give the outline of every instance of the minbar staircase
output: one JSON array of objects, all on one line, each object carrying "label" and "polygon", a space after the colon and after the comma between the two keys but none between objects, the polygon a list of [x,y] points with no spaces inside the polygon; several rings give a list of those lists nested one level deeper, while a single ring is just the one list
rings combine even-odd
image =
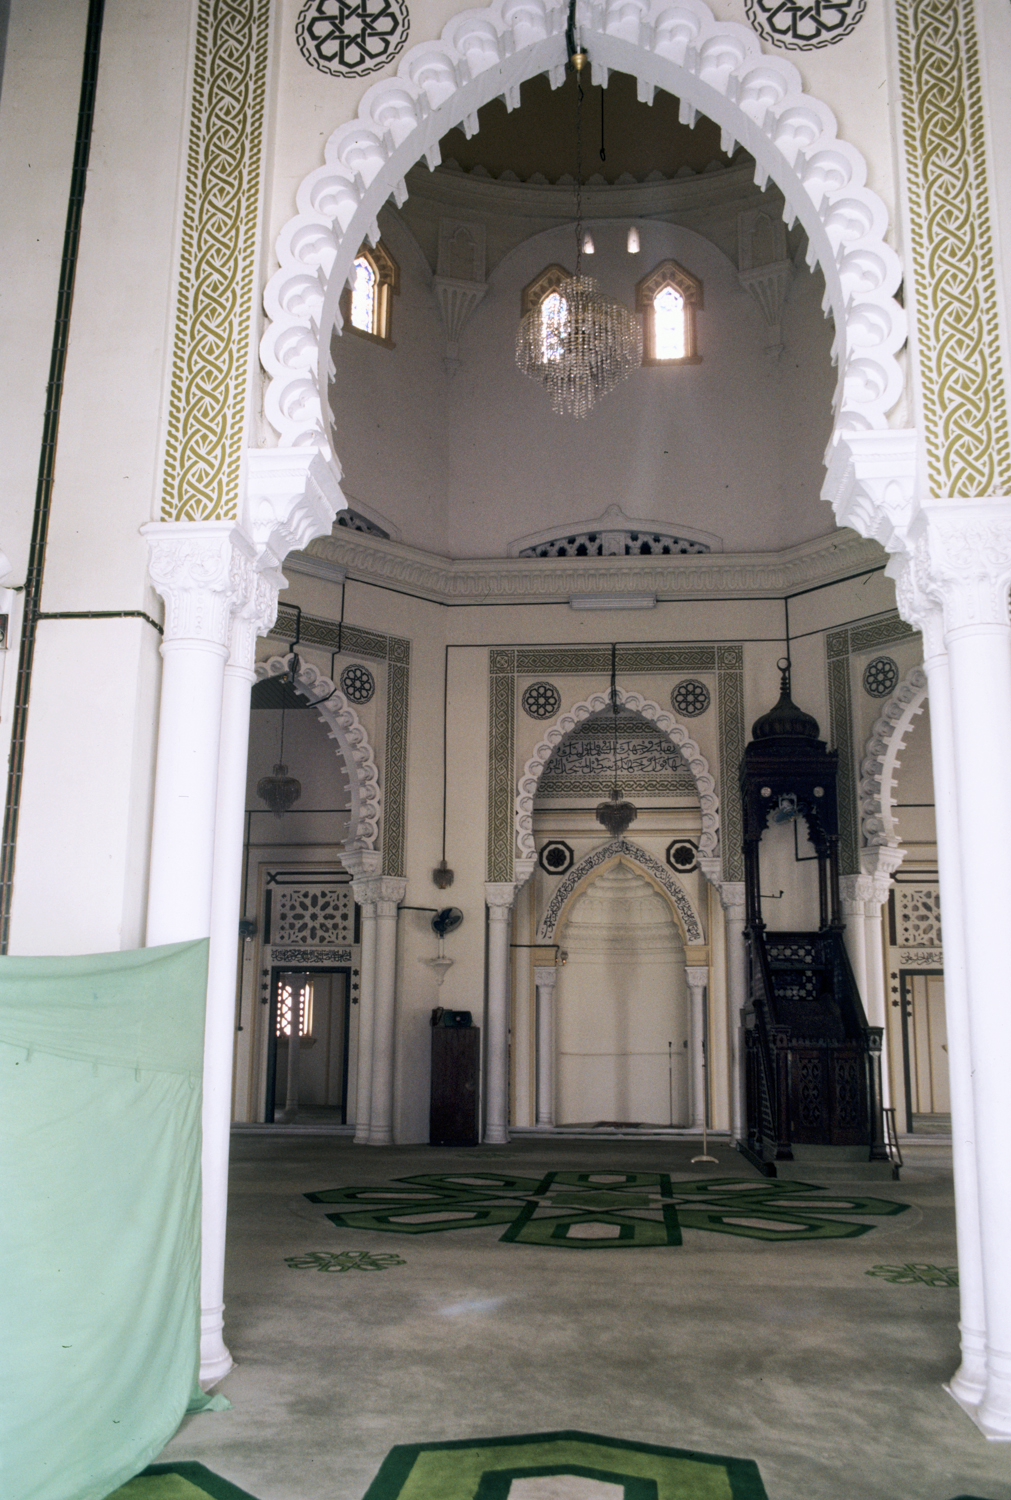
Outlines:
[{"label": "minbar staircase", "polygon": [[[796,1155],[836,1155],[852,1160],[886,1163],[888,1155],[883,1138],[881,1080],[881,1028],[869,1026],[839,929],[814,932],[770,932],[756,926],[748,935],[749,999],[743,1013],[745,1032],[745,1082],[747,1139],[740,1149],[767,1176],[787,1175],[777,1163],[793,1162]],[[816,1153],[804,1149],[817,1147],[850,1148],[841,1152]]]}]

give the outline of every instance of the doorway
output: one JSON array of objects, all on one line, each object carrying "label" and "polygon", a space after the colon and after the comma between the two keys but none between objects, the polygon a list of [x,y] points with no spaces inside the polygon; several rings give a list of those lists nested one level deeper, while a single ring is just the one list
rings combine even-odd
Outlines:
[{"label": "doorway", "polygon": [[950,1099],[943,972],[904,972],[900,973],[900,991],[906,1115],[906,1130],[910,1133],[950,1133]]},{"label": "doorway", "polygon": [[276,966],[271,969],[271,995],[264,1120],[268,1123],[301,1121],[347,1125],[351,967],[284,968]]}]

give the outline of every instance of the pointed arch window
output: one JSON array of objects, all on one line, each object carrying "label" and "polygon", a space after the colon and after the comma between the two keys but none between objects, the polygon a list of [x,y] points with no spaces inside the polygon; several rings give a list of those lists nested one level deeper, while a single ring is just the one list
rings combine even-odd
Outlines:
[{"label": "pointed arch window", "polygon": [[399,267],[381,241],[374,248],[364,244],[355,260],[341,299],[341,308],[345,328],[358,335],[393,347],[391,332],[392,295],[399,292]]},{"label": "pointed arch window", "polygon": [[522,291],[521,298],[521,317],[536,308],[540,309],[539,327],[541,359],[544,364],[560,359],[568,329],[568,305],[566,299],[559,291],[560,283],[571,275],[564,267],[557,263],[549,266]]},{"label": "pointed arch window", "polygon": [[636,288],[636,309],[642,314],[644,342],[643,364],[680,364],[701,362],[697,349],[695,312],[703,306],[702,283],[676,261],[670,259],[662,262],[648,275],[639,282]]}]

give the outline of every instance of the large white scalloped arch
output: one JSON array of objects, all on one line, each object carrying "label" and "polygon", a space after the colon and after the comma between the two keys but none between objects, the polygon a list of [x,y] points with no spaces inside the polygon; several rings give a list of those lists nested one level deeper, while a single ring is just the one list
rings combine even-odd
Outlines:
[{"label": "large white scalloped arch", "polygon": [[[896,356],[906,337],[906,316],[894,297],[902,276],[899,258],[885,242],[888,210],[866,184],[866,162],[855,148],[838,138],[835,117],[824,103],[803,93],[799,71],[781,56],[764,54],[758,37],[745,25],[717,21],[702,0],[580,0],[578,18],[597,78],[613,68],[637,77],[640,98],[649,102],[658,87],[677,95],[689,123],[700,112],[721,125],[725,148],[738,141],[755,157],[759,182],[774,179],[785,196],[787,220],[800,219],[809,237],[809,262],[820,266],[836,331],[832,354],[838,365],[833,436],[886,427],[886,414],[902,394],[903,376]],[[275,242],[280,266],[266,286],[263,303],[270,323],[261,342],[261,359],[270,377],[264,410],[284,446],[318,448],[330,455],[330,421],[326,397],[330,375],[329,329],[340,322],[339,297],[360,243],[378,238],[377,213],[388,197],[406,200],[405,173],[420,157],[437,166],[440,136],[459,123],[476,130],[477,110],[496,96],[518,105],[520,83],[541,72],[560,84],[565,69],[565,0],[495,0],[484,9],[465,11],[450,19],[439,41],[421,43],[404,52],[396,74],[374,84],[363,96],[357,118],[337,127],[325,145],[325,163],[305,177],[297,193],[297,211]]]},{"label": "large white scalloped arch", "polygon": [[923,667],[917,666],[909,670],[883,709],[872,729],[861,764],[860,786],[861,823],[865,846],[871,847],[897,848],[900,843],[893,796],[898,757],[903,748],[915,717],[921,713],[927,699],[928,683]]},{"label": "large white scalloped arch", "polygon": [[[702,817],[699,854],[701,858],[714,858],[717,852],[719,828],[719,802],[707,760],[674,715],[636,693],[626,693],[620,687],[615,689],[619,704],[655,724],[677,747],[691,772],[698,792]],[[611,706],[610,692],[596,694],[562,713],[551,726],[525,766],[518,783],[515,807],[517,862],[528,861],[530,869],[535,858],[535,850],[532,823],[536,789],[551,754],[564,737],[585,719]]]},{"label": "large white scalloped arch", "polygon": [[[376,764],[367,733],[355,710],[332,681],[310,664],[302,662],[294,678],[294,688],[312,703],[320,720],[327,726],[330,738],[335,741],[347,769],[351,802],[349,833],[344,848],[372,850],[375,846],[381,810],[381,796]],[[288,674],[292,657],[284,656],[258,662],[255,669],[257,681]]]},{"label": "large white scalloped arch", "polygon": [[666,869],[651,855],[633,841],[621,837],[604,844],[591,852],[566,875],[551,897],[541,922],[540,938],[549,944],[581,886],[591,878],[595,879],[610,863],[623,861],[649,876],[667,897],[685,944],[696,947],[704,945],[706,940],[701,920],[687,891],[672,871]]}]

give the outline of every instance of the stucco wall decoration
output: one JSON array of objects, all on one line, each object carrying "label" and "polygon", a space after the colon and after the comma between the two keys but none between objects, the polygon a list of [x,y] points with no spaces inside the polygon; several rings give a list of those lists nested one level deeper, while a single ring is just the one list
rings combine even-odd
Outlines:
[{"label": "stucco wall decoration", "polygon": [[612,861],[621,860],[649,874],[657,885],[667,894],[678,917],[685,941],[692,945],[704,945],[705,936],[701,921],[687,892],[676,876],[640,846],[625,838],[619,838],[606,843],[593,851],[571,870],[552,895],[541,923],[541,941],[550,942],[566,905],[579,885],[590,875]]},{"label": "stucco wall decoration", "polygon": [[229,518],[238,514],[240,461],[246,437],[250,323],[255,287],[257,226],[262,170],[262,132],[271,0],[199,0],[195,35],[190,126],[179,260],[173,358],[162,491],[161,520],[200,521]]},{"label": "stucco wall decoration", "polygon": [[978,49],[972,0],[897,0],[896,16],[903,119],[903,142],[908,196],[918,359],[930,488],[934,495],[964,499],[1011,494],[1011,452],[1006,391],[1001,355]]},{"label": "stucco wall decoration", "polygon": [[815,0],[809,4],[792,3],[788,0],[746,0],[746,13],[755,31],[767,41],[789,50],[806,51],[827,47],[849,35],[861,19],[866,9],[866,0],[834,0],[833,4],[824,0]]},{"label": "stucco wall decoration", "polygon": [[927,680],[923,669],[917,665],[909,671],[876,720],[866,745],[860,768],[859,794],[863,840],[867,846],[899,848],[900,840],[894,805],[895,770],[914,719],[922,710],[927,698]]},{"label": "stucco wall decoration", "polygon": [[296,37],[300,51],[307,62],[320,71],[335,77],[361,77],[379,70],[391,62],[403,48],[409,36],[409,14],[404,0],[306,0],[296,21]]}]

